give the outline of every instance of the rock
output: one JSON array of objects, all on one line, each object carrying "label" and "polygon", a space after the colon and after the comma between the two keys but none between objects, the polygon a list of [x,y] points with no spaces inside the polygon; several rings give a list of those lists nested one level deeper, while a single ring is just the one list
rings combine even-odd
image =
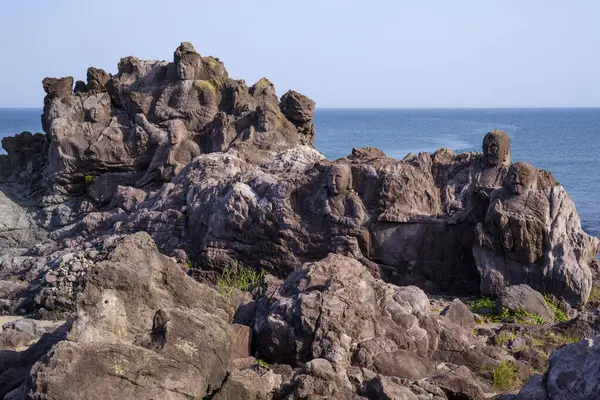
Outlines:
[{"label": "rock", "polygon": [[296,124],[301,126],[312,121],[315,109],[315,102],[309,98],[293,90],[290,90],[282,96],[280,105],[283,112],[289,120]]},{"label": "rock", "polygon": [[24,230],[32,227],[30,218],[28,217],[26,209],[25,209],[9,198],[4,192],[0,191],[0,231],[10,231],[18,229]]},{"label": "rock", "polygon": [[[336,363],[352,358],[351,349],[359,343],[364,347],[369,342],[362,342],[372,337],[377,329],[382,329],[387,324],[391,324],[386,329],[408,329],[407,336],[399,335],[398,340],[407,340],[401,345],[421,348],[423,352],[427,346],[426,332],[420,328],[412,312],[418,312],[423,306],[420,296],[410,289],[411,296],[405,296],[405,299],[416,299],[415,304],[402,299],[403,288],[398,288],[374,279],[363,265],[353,259],[338,255],[331,255],[320,262],[306,265],[288,278],[272,297],[259,299],[253,328],[259,353],[268,360],[292,364],[315,358],[323,358]],[[364,348],[359,351],[367,364],[374,354]],[[382,315],[395,315],[396,324]],[[297,311],[292,314],[292,304]],[[396,350],[395,344],[391,344],[391,349]],[[299,325],[300,317],[304,323]],[[400,328],[397,323],[405,326]]]},{"label": "rock", "polygon": [[[50,333],[44,334],[40,339],[25,350],[20,352],[10,351],[0,351],[0,397],[7,398],[22,399],[26,398],[29,388],[28,381],[30,372],[33,365],[43,357],[46,357],[52,346],[65,339],[70,325],[67,323]],[[7,395],[10,391],[11,395]]]},{"label": "rock", "polygon": [[322,358],[335,365],[352,365],[373,370],[385,374],[415,379],[420,379],[431,375],[435,369],[433,361],[444,361],[475,368],[481,365],[496,365],[506,354],[501,351],[495,353],[485,351],[483,343],[474,337],[471,330],[466,330],[443,317],[422,312],[428,303],[417,289],[396,287],[374,278],[363,264],[344,256],[332,254],[320,262],[308,263],[291,275],[273,294],[259,297],[253,326],[256,349],[260,357],[270,362],[286,363],[294,365],[316,358]]},{"label": "rock", "polygon": [[87,85],[86,87],[88,91],[92,91],[97,92],[106,90],[109,79],[110,80],[111,76],[103,70],[92,67],[87,69]]},{"label": "rock", "polygon": [[461,398],[473,400],[484,400],[486,397],[484,393],[473,375],[468,368],[462,366],[448,372],[429,378],[428,381],[434,384],[443,390],[450,400],[451,399]]},{"label": "rock", "polygon": [[341,400],[346,399],[358,400],[362,398],[354,393],[350,384],[347,379],[343,375],[343,370],[336,370],[330,362],[324,359],[315,359],[304,365],[292,379],[290,386],[286,392],[290,392],[290,399],[300,399],[318,397],[322,397]]},{"label": "rock", "polygon": [[72,94],[73,84],[73,77],[67,77],[65,78],[44,78],[43,83],[43,88],[49,97],[64,98],[68,97]]},{"label": "rock", "polygon": [[530,347],[525,346],[521,346],[515,354],[515,358],[527,362],[533,368],[538,371],[542,370],[546,367],[547,361],[547,356],[539,351]]},{"label": "rock", "polygon": [[[59,344],[48,359],[32,372],[32,390],[37,395],[54,396],[65,392],[64,387],[69,384],[69,398],[88,398],[99,392],[124,398],[154,396],[158,398],[171,398],[202,397],[220,387],[227,373],[234,338],[232,329],[228,322],[232,316],[232,310],[226,303],[225,299],[213,289],[193,281],[170,258],[160,255],[151,238],[145,232],[117,239],[107,258],[87,274],[85,289],[77,298],[77,317],[69,334],[70,341]],[[109,392],[99,389],[106,384]],[[67,359],[71,367],[63,368]],[[76,382],[90,382],[84,386]]]},{"label": "rock", "polygon": [[73,91],[75,94],[80,93],[84,93],[89,91],[85,82],[80,80],[77,80],[75,83]]},{"label": "rock", "polygon": [[5,350],[9,349],[11,350],[18,349],[29,344],[30,338],[25,334],[16,330],[8,328],[4,328],[0,334],[0,350]]},{"label": "rock", "polygon": [[441,315],[445,316],[455,323],[461,326],[466,329],[473,329],[476,325],[475,319],[472,312],[469,309],[460,299],[454,299],[451,304],[444,309],[441,313]]},{"label": "rock", "polygon": [[545,301],[544,297],[538,292],[534,290],[528,285],[523,284],[521,285],[515,285],[504,288],[496,302],[497,309],[501,312],[504,308],[514,312],[522,310],[540,317],[547,323],[554,323],[554,314],[552,310]]},{"label": "rock", "polygon": [[516,284],[529,284],[533,289],[546,293],[550,293],[576,307],[585,304],[591,290],[592,274],[589,266],[600,247],[599,239],[588,236],[582,229],[572,201],[561,186],[555,186],[548,190],[537,189],[537,170],[527,163],[516,163],[511,168],[505,186],[492,194],[489,208],[484,225],[480,223],[477,229],[477,242],[473,250],[481,276],[481,290],[483,294],[498,295],[504,287]]},{"label": "rock", "polygon": [[232,360],[240,358],[246,358],[250,356],[251,347],[252,339],[252,332],[250,327],[243,325],[237,324],[233,324],[232,327],[235,340],[234,341],[234,347],[232,350]]},{"label": "rock", "polygon": [[378,399],[401,400],[419,400],[419,398],[408,388],[404,386],[394,378],[391,378],[380,376],[370,381],[368,387],[367,392],[371,398]]},{"label": "rock", "polygon": [[[592,289],[590,264],[600,248],[600,242],[582,232],[573,203],[551,174],[523,163],[510,164],[510,138],[502,131],[491,131],[483,138],[482,153],[456,153],[446,149],[394,159],[374,148],[354,149],[349,156],[331,162],[314,148],[314,101],[291,90],[278,99],[273,83],[264,77],[251,85],[231,78],[220,59],[200,55],[191,43],[184,42],[175,50],[172,61],[144,61],[132,56],[121,59],[115,76],[90,67],[86,85],[79,81],[73,94],[73,78],[45,79],[43,127],[47,135],[24,133],[1,141],[8,154],[0,156],[0,312],[70,321],[61,327],[30,320],[4,325],[6,342],[41,339],[25,351],[0,353],[0,398],[120,398],[335,398],[394,398],[432,400],[481,397],[491,370],[515,354],[520,375],[543,366],[543,352],[526,347],[543,335],[539,327],[510,327],[523,335],[498,345],[503,328],[492,325],[473,334],[474,316],[457,298],[441,313],[433,312],[425,292],[444,296],[499,295],[498,305],[539,314],[550,323],[553,315],[537,291],[553,295],[565,310],[583,305]],[[551,332],[580,337],[600,333],[597,310],[582,311],[575,319],[546,328]],[[220,276],[243,270],[245,291],[223,287]],[[544,385],[554,381],[539,379],[523,390]]]},{"label": "rock", "polygon": [[65,323],[64,321],[53,321],[35,320],[26,318],[24,319],[17,319],[6,323],[2,325],[2,329],[11,329],[23,333],[30,340],[37,340],[44,334],[53,332]]},{"label": "rock", "polygon": [[547,371],[542,375],[535,375],[526,383],[517,396],[517,400],[526,399],[562,399],[579,398],[592,399],[600,397],[600,387],[595,377],[600,371],[600,348],[598,344],[599,336],[592,339],[585,339],[576,343],[570,344],[554,351],[550,357]]},{"label": "rock", "polygon": [[281,110],[288,120],[301,129],[301,131],[307,138],[308,143],[313,143],[315,134],[315,127],[312,121],[314,116],[315,106],[315,102],[309,98],[293,90],[290,90],[281,97],[280,106]]},{"label": "rock", "polygon": [[404,350],[398,350],[392,353],[382,353],[374,357],[373,362],[373,370],[383,375],[414,380],[421,379],[431,374],[434,370],[434,365],[428,360]]},{"label": "rock", "polygon": [[212,398],[215,400],[235,400],[239,399],[260,400],[267,400],[271,399],[272,394],[281,383],[281,377],[272,373],[270,370],[261,374],[251,369],[245,369],[240,371],[236,370],[231,373],[223,386]]},{"label": "rock", "polygon": [[113,207],[117,207],[129,212],[133,211],[136,207],[144,201],[148,194],[145,191],[131,187],[118,186],[113,196],[110,206]]},{"label": "rock", "polygon": [[[291,120],[283,113],[270,82],[261,80],[250,89],[241,82],[229,78],[223,63],[217,58],[199,55],[191,44],[186,42],[175,51],[172,63],[140,60],[132,56],[121,60],[118,74],[113,76],[100,69],[90,67],[87,72],[87,84],[85,89],[78,85],[76,94],[72,94],[73,78],[46,78],[43,85],[46,92],[43,120],[43,127],[50,141],[47,151],[48,161],[46,171],[44,202],[60,203],[61,198],[84,194],[97,175],[136,173],[138,186],[144,186],[156,181],[169,181],[181,171],[185,165],[202,152],[226,151],[234,148],[258,163],[273,151],[283,151],[299,145],[313,146],[314,136],[314,102],[296,92],[289,92],[285,98],[285,109]],[[124,180],[118,183],[125,186],[130,184]],[[271,95],[263,95],[267,90]]]}]

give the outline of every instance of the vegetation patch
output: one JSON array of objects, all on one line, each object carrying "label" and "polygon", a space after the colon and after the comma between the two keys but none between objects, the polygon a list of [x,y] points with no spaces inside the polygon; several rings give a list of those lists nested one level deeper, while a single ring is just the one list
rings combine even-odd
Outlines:
[{"label": "vegetation patch", "polygon": [[217,89],[212,81],[204,80],[196,80],[195,82],[194,80],[194,85],[199,91],[208,90],[212,92],[212,93],[216,95]]},{"label": "vegetation patch", "polygon": [[512,332],[504,331],[502,332],[496,336],[495,341],[497,345],[502,345],[507,343],[517,338],[517,336]]},{"label": "vegetation patch", "polygon": [[580,339],[576,337],[564,334],[558,333],[558,334],[551,332],[549,332],[546,336],[548,342],[554,346],[560,346],[573,343],[580,341]]},{"label": "vegetation patch", "polygon": [[486,297],[482,297],[467,303],[468,308],[482,317],[483,322],[492,323],[512,323],[536,325],[537,324],[544,324],[545,322],[543,318],[537,315],[521,309],[521,310],[512,311],[506,308],[505,308],[499,313],[496,307],[493,299]]},{"label": "vegetation patch", "polygon": [[258,364],[267,368],[270,368],[270,364],[265,361],[261,359],[258,359],[257,362]]},{"label": "vegetation patch", "polygon": [[496,389],[501,390],[509,390],[514,389],[520,387],[521,383],[519,376],[517,367],[514,362],[510,361],[503,361],[492,371],[493,381],[493,385]]},{"label": "vegetation patch", "polygon": [[92,184],[94,180],[94,176],[92,175],[85,175],[84,180],[84,181],[86,185],[90,185]]},{"label": "vegetation patch", "polygon": [[235,267],[226,267],[220,277],[217,281],[217,285],[223,295],[229,299],[235,289],[243,291],[251,292],[262,285],[266,274],[264,270],[258,271],[254,269],[241,266]]},{"label": "vegetation patch", "polygon": [[565,313],[565,312],[560,309],[558,305],[551,296],[547,295],[544,295],[544,297],[546,304],[550,307],[554,314],[555,320],[558,322],[565,322],[569,320],[569,319]]},{"label": "vegetation patch", "polygon": [[592,286],[592,287],[589,298],[588,299],[589,302],[600,302],[600,290],[598,287],[594,286]]}]

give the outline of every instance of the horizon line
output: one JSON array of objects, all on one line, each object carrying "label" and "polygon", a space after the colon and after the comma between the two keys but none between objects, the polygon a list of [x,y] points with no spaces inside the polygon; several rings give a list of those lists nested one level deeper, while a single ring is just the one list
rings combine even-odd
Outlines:
[{"label": "horizon line", "polygon": [[[340,107],[336,106],[332,106],[316,107],[316,109],[327,110],[441,110],[445,109],[450,110],[462,110],[485,109],[600,109],[600,105],[598,106],[352,106],[348,107],[344,106]],[[43,110],[43,106],[0,106],[0,109],[36,109]]]}]

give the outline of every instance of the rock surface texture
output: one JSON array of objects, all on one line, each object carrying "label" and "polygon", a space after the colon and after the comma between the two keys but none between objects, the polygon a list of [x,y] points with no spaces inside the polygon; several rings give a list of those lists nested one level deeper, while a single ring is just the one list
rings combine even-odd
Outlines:
[{"label": "rock surface texture", "polygon": [[[7,155],[0,155],[0,314],[29,317],[4,324],[0,336],[0,399],[395,399],[426,400],[485,399],[505,390],[496,378],[502,368],[522,379],[546,366],[545,354],[567,341],[600,334],[598,311],[581,311],[594,288],[592,266],[600,242],[583,231],[573,202],[548,172],[510,160],[510,138],[502,131],[491,131],[483,138],[482,153],[457,154],[447,148],[394,160],[375,148],[354,149],[347,157],[330,162],[315,148],[314,101],[292,89],[278,99],[273,84],[265,77],[251,85],[230,77],[220,59],[201,55],[186,41],[175,50],[172,61],[144,61],[132,56],[120,60],[116,74],[89,67],[86,83],[69,77],[44,79],[43,134],[26,132],[1,140]],[[578,368],[595,374],[596,341],[584,341],[556,351],[543,378],[533,378],[516,398],[568,399],[567,391],[591,399],[599,396],[594,383],[571,372]],[[524,310],[544,319],[543,327],[478,325],[484,318],[473,314],[464,296],[494,296],[501,309]],[[576,319],[552,325],[555,310],[548,307],[541,293],[552,297]],[[453,296],[442,313],[430,306],[429,294]],[[539,338],[552,333],[552,346],[539,348]]]}]

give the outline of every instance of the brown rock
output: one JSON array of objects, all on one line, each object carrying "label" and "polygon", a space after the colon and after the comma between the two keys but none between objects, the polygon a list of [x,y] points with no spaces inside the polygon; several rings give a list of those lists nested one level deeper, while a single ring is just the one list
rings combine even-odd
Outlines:
[{"label": "brown rock", "polygon": [[505,308],[512,311],[517,311],[522,310],[541,317],[546,323],[554,323],[554,314],[552,310],[545,301],[544,297],[538,292],[527,285],[515,285],[507,287],[501,292],[499,297],[496,302],[497,309],[501,311]]},{"label": "brown rock", "polygon": [[476,325],[474,317],[472,313],[466,305],[459,299],[454,299],[451,304],[444,309],[441,313],[441,315],[445,316],[455,323],[461,326],[466,329],[473,329]]},{"label": "brown rock", "polygon": [[439,387],[445,392],[449,399],[462,398],[472,400],[483,400],[486,398],[481,388],[468,368],[461,366],[446,373],[438,375],[428,379],[428,381]]},{"label": "brown rock", "polygon": [[231,359],[234,360],[240,358],[245,358],[250,357],[252,338],[252,332],[250,327],[244,325],[236,324],[232,325],[234,337],[234,346],[232,350]]},{"label": "brown rock", "polygon": [[13,329],[4,329],[0,334],[0,350],[15,350],[27,345],[29,343],[30,339],[26,334]]},{"label": "brown rock", "polygon": [[90,66],[87,71],[87,91],[105,91],[107,84],[111,77],[110,74],[106,73],[104,70],[95,68]]}]

